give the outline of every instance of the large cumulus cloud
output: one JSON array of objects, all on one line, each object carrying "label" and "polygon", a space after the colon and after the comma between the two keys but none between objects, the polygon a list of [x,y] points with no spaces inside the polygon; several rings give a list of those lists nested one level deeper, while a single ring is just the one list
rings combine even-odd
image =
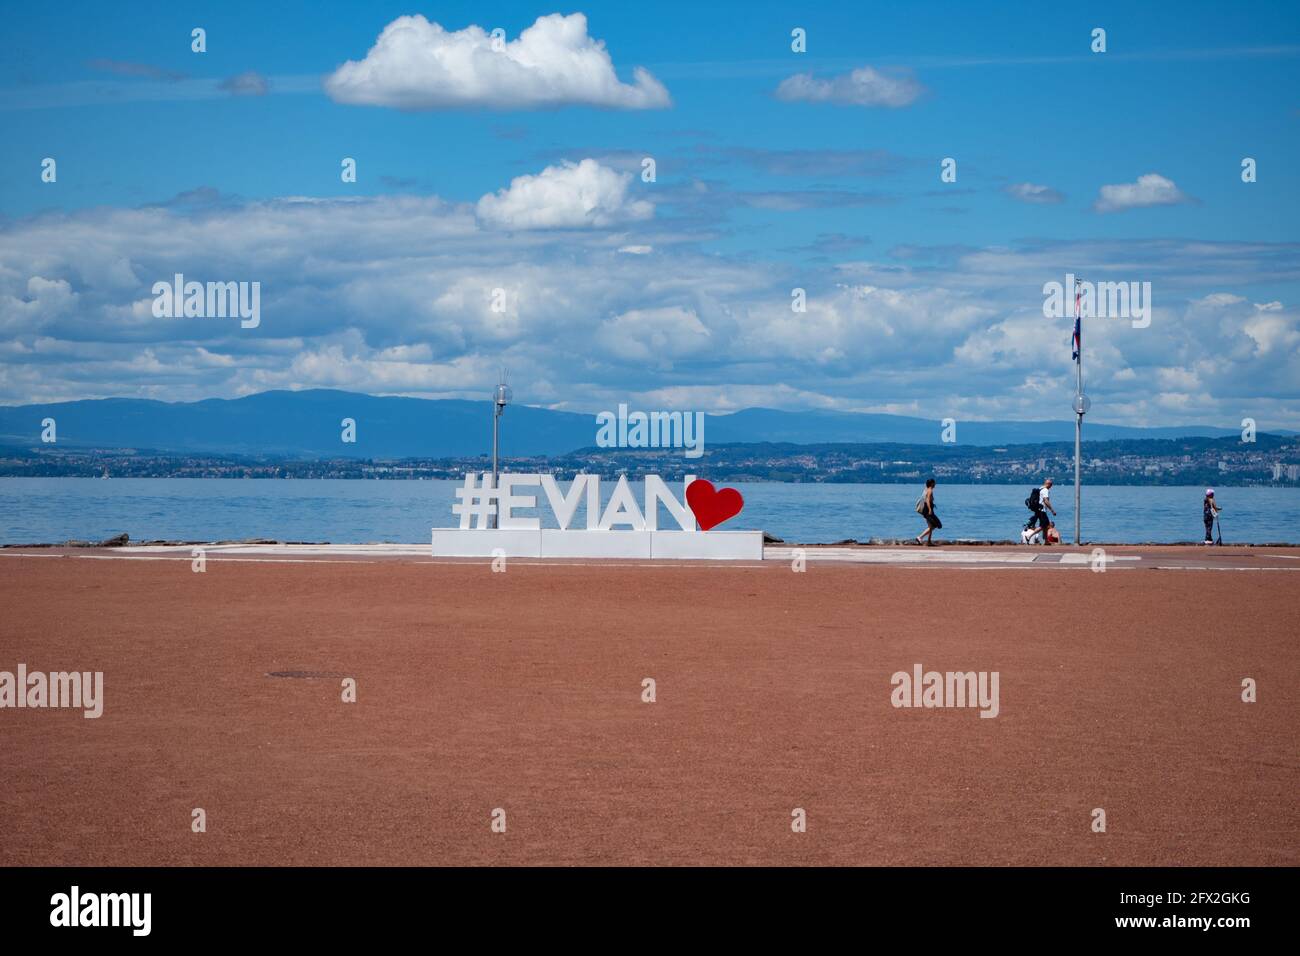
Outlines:
[{"label": "large cumulus cloud", "polygon": [[346,62],[325,79],[325,92],[337,102],[417,110],[479,107],[524,110],[580,105],[620,109],[650,109],[670,106],[670,96],[662,84],[644,68],[634,68],[632,85],[619,81],[604,43],[588,35],[585,15],[544,15],[512,41],[496,38],[479,25],[451,32],[419,15],[399,17],[386,26],[363,60]]}]

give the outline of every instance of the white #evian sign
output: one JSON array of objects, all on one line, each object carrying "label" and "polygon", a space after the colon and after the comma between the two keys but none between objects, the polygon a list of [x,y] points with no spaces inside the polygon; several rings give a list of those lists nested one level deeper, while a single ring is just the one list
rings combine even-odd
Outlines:
[{"label": "white #evian sign", "polygon": [[[462,486],[456,489],[456,500],[451,512],[460,517],[460,529],[488,529],[489,515],[497,512],[499,530],[540,530],[540,517],[513,514],[515,509],[532,509],[538,506],[537,495],[515,493],[518,488],[539,486],[560,530],[568,530],[579,506],[585,499],[586,530],[609,530],[615,527],[629,527],[635,531],[658,530],[658,504],[662,503],[682,531],[696,531],[695,516],[683,502],[678,500],[658,475],[647,475],[644,480],[644,510],[640,507],[625,476],[620,476],[608,503],[601,509],[600,477],[595,475],[577,475],[565,495],[552,475],[507,473],[499,476],[496,488],[491,487],[491,477],[485,474],[481,482],[476,474],[468,473]],[[694,476],[688,476],[685,483],[688,487]]]}]

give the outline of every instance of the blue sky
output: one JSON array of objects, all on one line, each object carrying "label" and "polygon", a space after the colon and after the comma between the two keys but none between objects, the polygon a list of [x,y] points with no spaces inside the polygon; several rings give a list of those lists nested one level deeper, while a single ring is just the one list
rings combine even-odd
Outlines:
[{"label": "blue sky", "polygon": [[[613,4],[559,8],[526,4],[225,4],[74,4],[9,12],[0,61],[0,402],[126,395],[182,400],[284,387],[336,387],[390,394],[479,398],[505,364],[521,401],[591,411],[617,405],[711,411],[754,405],[897,411],[939,418],[1065,418],[1071,386],[1067,323],[1042,318],[1042,286],[1072,270],[1098,280],[1152,282],[1151,326],[1097,318],[1087,329],[1089,387],[1099,421],[1300,426],[1296,152],[1300,119],[1300,21],[1292,4],[1001,5]],[[449,53],[444,73],[428,74],[420,57],[446,35],[418,27],[409,46],[366,55],[394,20],[419,14],[448,31],[501,28],[511,45],[543,15],[585,13],[584,35],[556,63],[603,42],[610,73],[553,65],[510,68]],[[149,288],[177,270],[198,281],[260,280],[264,318],[256,330],[215,319],[154,319]],[[1104,186],[1121,187],[1119,208],[1098,211]],[[341,158],[357,160],[357,183],[340,181]],[[808,312],[790,312],[793,287],[807,290]],[[957,182],[940,182],[942,158],[957,159]],[[1241,182],[1242,157],[1257,160],[1258,182]],[[207,30],[207,53],[190,51],[193,27]],[[41,182],[42,158],[57,159],[57,182]],[[641,158],[656,159],[657,182],[641,181]],[[791,51],[793,28],[807,30],[807,53]],[[506,312],[490,311],[492,288],[506,290]],[[1091,52],[1093,28],[1106,29],[1106,53]],[[346,81],[335,73],[347,60],[361,65]]]}]

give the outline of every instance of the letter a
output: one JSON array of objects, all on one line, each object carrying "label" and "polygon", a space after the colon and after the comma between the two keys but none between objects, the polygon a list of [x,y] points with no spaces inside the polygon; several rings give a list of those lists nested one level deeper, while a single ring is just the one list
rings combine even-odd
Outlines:
[{"label": "letter a", "polygon": [[900,671],[893,674],[891,678],[891,683],[895,688],[891,695],[891,703],[894,708],[911,707],[911,682],[909,673]]}]

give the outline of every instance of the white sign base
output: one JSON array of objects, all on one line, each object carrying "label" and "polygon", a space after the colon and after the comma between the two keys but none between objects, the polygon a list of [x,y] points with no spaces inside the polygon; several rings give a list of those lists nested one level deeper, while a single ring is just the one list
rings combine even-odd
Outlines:
[{"label": "white sign base", "polygon": [[503,554],[507,557],[741,560],[760,561],[763,556],[763,535],[761,531],[722,531],[600,530],[433,528],[432,533],[432,556],[437,557],[466,557],[489,558]]}]

